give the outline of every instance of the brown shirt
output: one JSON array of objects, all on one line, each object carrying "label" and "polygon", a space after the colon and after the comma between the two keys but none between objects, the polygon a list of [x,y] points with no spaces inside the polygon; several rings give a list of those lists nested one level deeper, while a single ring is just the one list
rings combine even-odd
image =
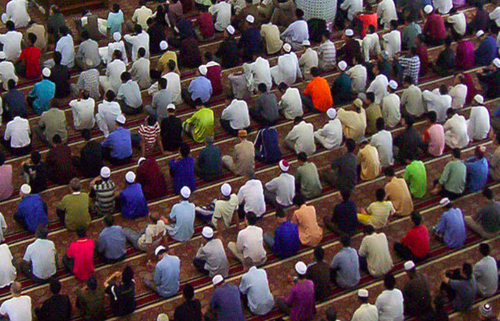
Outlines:
[{"label": "brown shirt", "polygon": [[386,184],[385,189],[386,194],[386,198],[392,202],[396,211],[396,214],[405,216],[410,214],[413,210],[413,203],[411,195],[407,185],[404,179],[400,178],[394,177],[391,181]]}]

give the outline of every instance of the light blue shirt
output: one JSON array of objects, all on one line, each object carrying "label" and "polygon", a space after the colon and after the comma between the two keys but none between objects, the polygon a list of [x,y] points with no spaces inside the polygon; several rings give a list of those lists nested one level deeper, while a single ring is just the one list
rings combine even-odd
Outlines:
[{"label": "light blue shirt", "polygon": [[54,98],[55,92],[55,84],[51,81],[47,79],[43,79],[43,80],[35,84],[32,90],[30,91],[29,96],[35,98],[33,104],[33,108],[35,112],[39,115],[43,112],[49,110],[49,104],[52,98]]},{"label": "light blue shirt", "polygon": [[180,242],[186,241],[190,239],[194,233],[195,208],[194,204],[187,201],[181,201],[181,202],[173,206],[170,215],[170,219],[175,219],[176,221],[175,225],[173,229],[170,234],[174,239]]},{"label": "light blue shirt", "polygon": [[110,38],[112,38],[114,33],[117,32],[122,33],[122,25],[124,22],[124,18],[123,13],[120,9],[118,13],[111,12],[108,14],[107,23],[107,28],[109,28],[109,34]]},{"label": "light blue shirt", "polygon": [[359,258],[356,250],[351,247],[347,247],[342,249],[333,259],[331,266],[332,269],[336,270],[336,281],[338,285],[343,288],[350,288],[355,286],[359,283],[360,279]]},{"label": "light blue shirt", "polygon": [[457,208],[452,208],[443,213],[441,217],[438,225],[436,225],[435,230],[440,234],[444,235],[444,242],[448,248],[455,248],[463,246],[465,242],[467,234],[466,232],[463,215],[461,210]]},{"label": "light blue shirt", "polygon": [[190,84],[188,88],[188,91],[191,95],[191,99],[194,101],[199,98],[201,99],[203,103],[206,103],[210,98],[212,94],[212,86],[210,80],[204,76],[199,76],[193,80]]},{"label": "light blue shirt", "polygon": [[180,260],[177,256],[173,256],[166,254],[157,264],[155,268],[154,281],[156,285],[158,294],[165,298],[168,298],[173,296],[178,292],[180,284]]},{"label": "light blue shirt", "polygon": [[243,275],[239,287],[240,292],[244,295],[247,295],[248,302],[248,306],[251,312],[258,315],[266,315],[274,307],[274,298],[270,290],[266,271],[263,269],[259,269],[254,266],[249,269],[249,271]]}]

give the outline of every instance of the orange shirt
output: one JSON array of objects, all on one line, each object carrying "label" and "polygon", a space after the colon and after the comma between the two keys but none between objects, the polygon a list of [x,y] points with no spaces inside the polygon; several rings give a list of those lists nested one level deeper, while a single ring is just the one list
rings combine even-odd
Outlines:
[{"label": "orange shirt", "polygon": [[314,107],[318,110],[322,112],[326,112],[329,108],[333,106],[333,100],[331,94],[330,88],[327,82],[324,78],[318,76],[309,82],[304,91],[304,95],[311,97]]},{"label": "orange shirt", "polygon": [[322,228],[318,225],[317,220],[316,212],[314,206],[309,206],[304,204],[298,209],[294,213],[291,220],[294,223],[298,226],[299,234],[299,239],[303,245],[313,247],[317,245],[321,240],[323,236],[323,232]]},{"label": "orange shirt", "polygon": [[363,23],[362,30],[362,37],[364,38],[367,29],[369,25],[373,25],[375,29],[375,33],[377,31],[378,27],[378,18],[377,13],[373,13],[371,14],[365,14],[359,15],[358,19]]}]

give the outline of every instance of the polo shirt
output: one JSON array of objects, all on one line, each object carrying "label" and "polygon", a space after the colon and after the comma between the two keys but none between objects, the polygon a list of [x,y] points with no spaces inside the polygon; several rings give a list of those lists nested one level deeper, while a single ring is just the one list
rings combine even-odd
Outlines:
[{"label": "polo shirt", "polygon": [[447,191],[458,194],[462,194],[465,188],[466,176],[467,171],[466,166],[462,161],[458,160],[453,160],[447,163],[439,179],[439,184],[443,185],[443,186]]},{"label": "polo shirt", "polygon": [[193,127],[191,133],[194,140],[199,143],[204,142],[207,135],[212,136],[214,135],[214,113],[212,109],[204,107],[194,113],[193,116],[186,120],[186,124],[191,124]]},{"label": "polo shirt", "polygon": [[467,235],[463,216],[462,211],[458,208],[451,208],[443,213],[438,224],[433,229],[439,233],[437,234],[443,235],[444,242],[448,248],[457,248],[463,246],[465,242]]},{"label": "polo shirt", "polygon": [[73,231],[82,228],[86,229],[89,225],[91,220],[91,217],[89,213],[89,196],[87,193],[77,192],[73,193],[65,196],[59,204],[58,203],[57,209],[65,212],[65,224],[68,229]]},{"label": "polo shirt", "polygon": [[326,112],[326,110],[330,108],[333,104],[333,100],[328,82],[323,78],[318,76],[316,77],[308,83],[304,91],[304,95],[312,97],[311,98],[314,106],[318,111],[322,112]]},{"label": "polo shirt", "polygon": [[191,99],[196,102],[196,99],[200,99],[204,103],[208,102],[212,94],[212,85],[210,81],[207,77],[201,75],[196,78],[192,81],[191,82],[188,88],[188,91],[191,95]]},{"label": "polo shirt", "polygon": [[27,230],[32,233],[35,233],[36,229],[40,224],[47,225],[48,223],[47,213],[46,206],[41,197],[37,194],[30,194],[22,199],[19,204],[16,213],[14,214],[14,218],[17,218],[25,222]]},{"label": "polo shirt", "polygon": [[93,275],[94,271],[94,265],[93,258],[95,245],[93,240],[85,238],[81,238],[75,242],[71,243],[68,249],[67,256],[70,258],[74,259],[74,264],[73,273],[77,279],[81,281],[85,281]]},{"label": "polo shirt", "polygon": [[471,157],[465,162],[466,170],[466,179],[468,183],[467,185],[468,189],[472,192],[476,192],[482,190],[486,186],[488,178],[489,168],[488,164],[488,160],[484,157],[480,159],[476,159],[475,157]]},{"label": "polo shirt", "polygon": [[179,280],[180,278],[180,261],[178,257],[166,254],[156,265],[155,270],[154,277],[154,281],[157,287],[158,294],[165,298],[172,297],[178,292],[180,284]]},{"label": "polo shirt", "polygon": [[28,47],[22,50],[18,60],[25,61],[25,78],[37,78],[41,75],[40,66],[40,59],[41,51],[36,47]]},{"label": "polo shirt", "polygon": [[248,306],[251,312],[254,314],[263,316],[270,312],[274,305],[274,298],[270,290],[267,274],[265,270],[252,266],[247,273],[242,276],[239,287],[240,292],[248,298]]},{"label": "polo shirt", "polygon": [[98,252],[103,254],[107,259],[112,260],[118,259],[122,257],[126,254],[126,239],[122,227],[114,225],[114,226],[104,228],[99,236],[98,247]]},{"label": "polo shirt", "polygon": [[120,126],[117,129],[110,133],[108,137],[101,143],[104,148],[112,148],[110,153],[111,157],[122,160],[127,158],[131,156],[133,151],[132,150],[131,134],[129,129],[126,129]]},{"label": "polo shirt", "polygon": [[425,225],[420,225],[414,227],[407,232],[405,236],[402,240],[403,245],[409,248],[412,252],[417,258],[422,258],[426,257],[429,251],[429,236],[427,228]]},{"label": "polo shirt", "polygon": [[185,157],[177,161],[172,159],[168,163],[172,176],[173,186],[174,192],[178,194],[182,188],[182,187],[186,186],[190,188],[192,193],[196,187],[194,169],[194,159],[191,157]]},{"label": "polo shirt", "polygon": [[300,242],[298,229],[297,225],[287,220],[279,225],[275,230],[274,239],[273,251],[274,255],[280,258],[286,258],[295,255],[298,251],[300,246]]},{"label": "polo shirt", "polygon": [[339,287],[346,288],[350,288],[356,286],[360,280],[359,259],[358,255],[355,249],[351,247],[347,247],[342,249],[337,253],[333,259],[331,264],[331,268],[336,271],[336,282]]},{"label": "polo shirt", "polygon": [[33,273],[37,278],[41,279],[46,280],[53,276],[57,272],[56,261],[56,249],[54,243],[50,240],[37,238],[34,242],[27,247],[23,260],[27,262],[32,264]]},{"label": "polo shirt", "polygon": [[340,230],[347,234],[354,234],[358,225],[357,210],[355,202],[351,200],[346,200],[348,201],[343,201],[334,206],[333,214],[331,219],[337,226]]},{"label": "polo shirt", "polygon": [[142,186],[138,183],[134,183],[132,184],[128,184],[122,191],[119,196],[121,207],[122,216],[127,219],[134,219],[140,217],[146,216],[149,212],[148,204],[142,191]]},{"label": "polo shirt", "polygon": [[95,193],[95,203],[97,211],[102,215],[105,214],[110,214],[114,210],[115,204],[115,183],[111,180],[98,180],[94,186],[92,186],[92,192],[90,193]]},{"label": "polo shirt", "polygon": [[411,195],[416,198],[421,198],[426,195],[427,189],[427,177],[425,165],[422,161],[414,160],[410,164],[406,166],[404,176],[404,178],[408,185]]},{"label": "polo shirt", "polygon": [[210,306],[217,314],[217,321],[244,321],[245,319],[241,303],[239,290],[237,286],[226,283],[225,284],[215,289],[213,293],[212,297],[210,301]]},{"label": "polo shirt", "polygon": [[171,234],[172,238],[180,242],[188,241],[193,235],[194,231],[195,207],[193,203],[184,200],[179,203],[173,205],[172,209],[170,213],[170,219],[175,220],[175,225]]}]

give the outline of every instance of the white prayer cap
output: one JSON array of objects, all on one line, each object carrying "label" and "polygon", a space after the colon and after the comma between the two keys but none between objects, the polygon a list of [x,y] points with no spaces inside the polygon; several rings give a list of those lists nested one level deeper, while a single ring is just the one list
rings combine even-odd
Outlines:
[{"label": "white prayer cap", "polygon": [[31,193],[31,189],[30,185],[26,184],[23,184],[20,189],[20,190],[23,194],[27,195]]},{"label": "white prayer cap", "polygon": [[222,275],[218,274],[216,275],[212,278],[212,282],[214,286],[220,284],[224,279]]},{"label": "white prayer cap", "polygon": [[6,55],[4,51],[0,51],[0,59],[6,59]]},{"label": "white prayer cap", "polygon": [[213,234],[213,229],[211,227],[207,226],[205,226],[202,230],[202,235],[203,237],[208,239],[212,238],[214,233]]},{"label": "white prayer cap", "polygon": [[480,36],[484,35],[485,32],[483,30],[479,30],[478,32],[477,30],[476,37],[482,37]]},{"label": "white prayer cap", "polygon": [[118,115],[116,119],[116,122],[123,125],[126,123],[126,119],[124,115],[122,114],[120,115]]},{"label": "white prayer cap", "polygon": [[406,271],[409,271],[415,268],[415,264],[414,262],[410,260],[410,261],[405,262],[404,267]]},{"label": "white prayer cap", "polygon": [[253,15],[247,15],[246,17],[246,21],[252,24],[255,22],[255,19]]},{"label": "white prayer cap", "polygon": [[290,52],[292,48],[290,44],[289,43],[285,43],[283,46],[283,50],[288,53]]},{"label": "white prayer cap", "polygon": [[134,172],[130,171],[128,172],[127,172],[125,176],[126,182],[131,184],[134,183],[134,182],[136,178],[136,174]]},{"label": "white prayer cap", "polygon": [[369,293],[368,290],[364,289],[360,289],[359,291],[358,289],[358,297],[363,298],[367,298],[369,297]]},{"label": "white prayer cap", "polygon": [[499,58],[495,58],[493,61],[493,64],[498,68],[500,68],[500,60]]},{"label": "white prayer cap", "polygon": [[288,161],[284,160],[280,160],[279,165],[280,169],[285,172],[287,172],[288,171],[290,166],[289,165]]},{"label": "white prayer cap", "polygon": [[493,314],[492,308],[490,304],[486,303],[485,303],[479,307],[479,312],[481,316],[486,317],[491,317]]},{"label": "white prayer cap", "polygon": [[232,25],[228,25],[226,29],[229,34],[233,35],[235,33],[235,29]]},{"label": "white prayer cap", "polygon": [[307,271],[307,267],[305,263],[301,261],[300,261],[295,264],[295,271],[300,275],[305,275]]},{"label": "white prayer cap", "polygon": [[[44,68],[42,71],[42,75],[46,77],[50,77],[51,73],[51,70],[48,68]],[[0,59],[2,59],[1,57],[0,55]]]},{"label": "white prayer cap", "polygon": [[341,71],[345,71],[348,65],[347,64],[345,61],[340,61],[338,64],[338,66]]},{"label": "white prayer cap", "polygon": [[160,42],[160,49],[162,50],[166,50],[168,49],[168,45],[167,41],[164,40]]},{"label": "white prayer cap", "polygon": [[354,31],[351,29],[346,29],[345,31],[345,35],[349,37],[352,37],[354,35]]},{"label": "white prayer cap", "polygon": [[115,41],[117,42],[120,41],[122,37],[120,32],[114,32],[113,35],[114,42]]},{"label": "white prayer cap", "polygon": [[146,158],[145,157],[141,157],[138,159],[138,163],[136,164],[140,165],[141,163],[142,162],[146,160]]},{"label": "white prayer cap", "polygon": [[335,108],[329,108],[326,113],[329,118],[333,120],[334,119],[336,118],[337,114],[337,112]]},{"label": "white prayer cap", "polygon": [[155,250],[155,256],[159,256],[158,255],[160,251],[164,251],[167,249],[162,245],[158,246]]},{"label": "white prayer cap", "polygon": [[424,8],[424,12],[427,14],[429,14],[433,11],[433,7],[430,5],[426,5]]},{"label": "white prayer cap", "polygon": [[175,110],[176,108],[174,104],[168,104],[167,106],[167,110],[172,109],[170,110]]},{"label": "white prayer cap", "polygon": [[450,199],[448,198],[445,198],[441,199],[439,203],[441,207],[444,207],[451,203]]},{"label": "white prayer cap", "polygon": [[100,172],[100,176],[103,178],[109,178],[111,173],[111,171],[109,167],[105,166],[101,168]]},{"label": "white prayer cap", "polygon": [[396,90],[398,87],[398,83],[396,81],[392,80],[391,80],[388,85],[391,89]]},{"label": "white prayer cap", "polygon": [[477,103],[482,104],[484,103],[484,97],[481,95],[478,94],[474,96],[474,99]]},{"label": "white prayer cap", "polygon": [[94,65],[94,61],[93,63],[92,59],[88,58],[85,60],[85,65],[86,63],[87,67],[90,67]]},{"label": "white prayer cap", "polygon": [[208,68],[204,65],[200,65],[202,66],[199,66],[198,70],[200,73],[200,74],[205,76],[207,74]]},{"label": "white prayer cap", "polygon": [[190,197],[191,193],[191,191],[189,187],[185,186],[181,188],[180,193],[183,198],[188,199]]},{"label": "white prayer cap", "polygon": [[225,183],[221,186],[221,191],[222,195],[226,196],[226,197],[230,195],[232,190],[231,186],[229,185],[231,184]]},{"label": "white prayer cap", "polygon": [[169,321],[169,318],[167,314],[163,313],[162,313],[158,315],[157,320],[158,321]]},{"label": "white prayer cap", "polygon": [[310,46],[311,44],[309,40],[305,40],[302,42],[302,46]]}]

